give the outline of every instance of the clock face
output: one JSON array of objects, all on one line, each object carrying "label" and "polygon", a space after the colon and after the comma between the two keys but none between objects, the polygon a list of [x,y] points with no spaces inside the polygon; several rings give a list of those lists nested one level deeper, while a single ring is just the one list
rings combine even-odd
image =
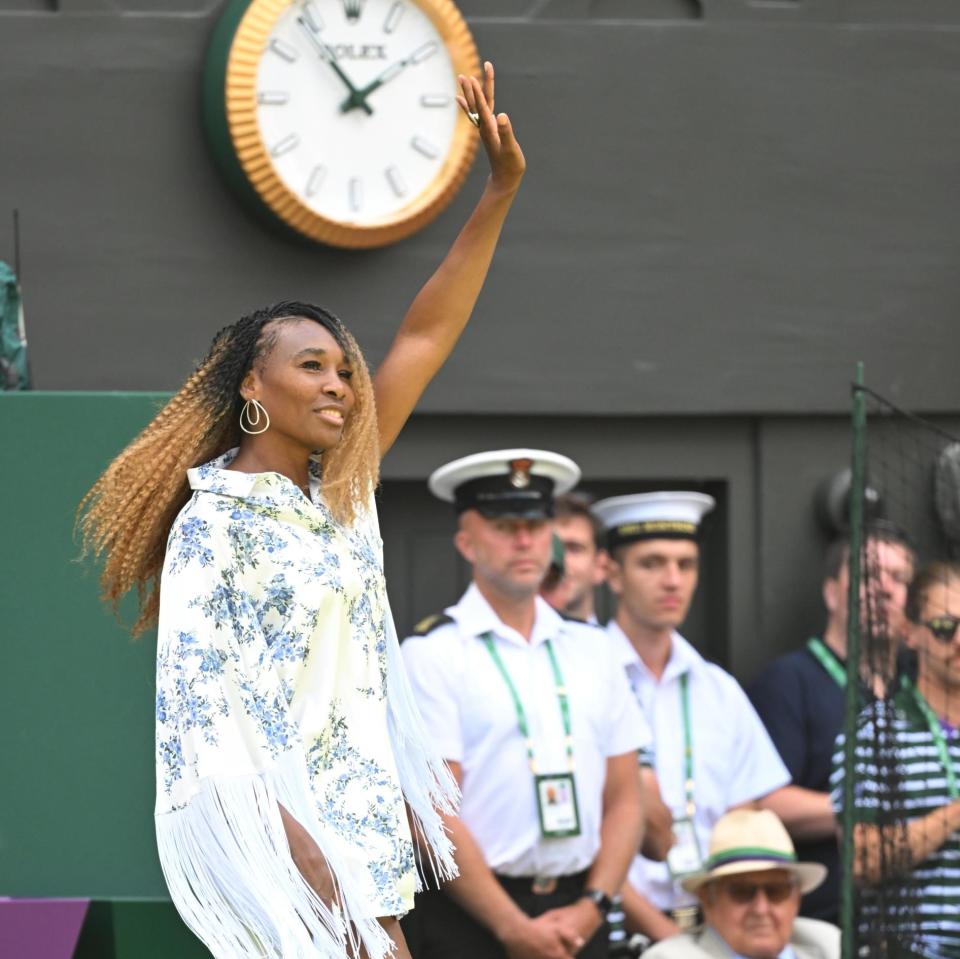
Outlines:
[{"label": "clock face", "polygon": [[466,173],[476,150],[476,133],[456,105],[457,73],[477,73],[478,58],[466,25],[449,0],[250,0],[232,35],[225,70],[225,117],[231,145],[246,180],[271,212],[307,236],[345,246],[373,246],[391,242],[427,223],[449,202]]}]

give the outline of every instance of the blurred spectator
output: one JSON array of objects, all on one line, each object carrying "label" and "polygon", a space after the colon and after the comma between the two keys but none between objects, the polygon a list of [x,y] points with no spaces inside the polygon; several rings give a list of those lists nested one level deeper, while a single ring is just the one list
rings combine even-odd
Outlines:
[{"label": "blurred spectator", "polygon": [[[854,799],[854,875],[864,886],[860,898],[860,937],[871,955],[912,955],[943,959],[960,955],[960,734],[960,564],[940,562],[925,567],[912,581],[907,596],[908,642],[918,655],[917,683],[903,674],[891,699],[869,703],[860,714],[856,736]],[[832,797],[838,820],[843,814],[844,735],[838,736]]]},{"label": "blurred spectator", "polygon": [[565,616],[591,623],[597,624],[594,601],[594,590],[605,580],[606,553],[602,546],[603,527],[590,510],[590,498],[581,493],[568,493],[555,499],[554,531],[562,545],[563,574],[544,586],[542,593],[547,602]]},{"label": "blurred spectator", "polygon": [[834,926],[817,920],[797,918],[802,895],[822,884],[827,870],[818,863],[798,862],[789,834],[773,812],[742,809],[728,813],[717,821],[711,836],[709,855],[703,871],[682,881],[685,889],[699,896],[705,921],[698,928],[664,941],[643,954],[650,959],[700,959],[704,957],[751,959],[840,959],[840,931]]},{"label": "blurred spectator", "polygon": [[679,885],[683,877],[701,870],[710,832],[717,819],[733,807],[751,803],[789,781],[788,774],[764,728],[740,686],[726,671],[708,662],[676,631],[685,619],[698,583],[700,520],[714,505],[713,498],[697,492],[661,492],[618,497],[598,502],[594,509],[607,528],[608,582],[618,601],[616,616],[606,627],[618,646],[628,679],[654,733],[654,766],[661,794],[671,814],[673,839],[665,864],[637,855],[623,893],[629,928],[659,940],[697,923],[697,899]]},{"label": "blurred spectator", "polygon": [[[789,830],[802,857],[822,863],[828,870],[827,880],[802,903],[801,914],[832,922],[838,921],[840,896],[839,851],[829,786],[834,743],[843,725],[845,708],[849,542],[845,537],[831,544],[826,555],[822,593],[827,616],[823,637],[812,638],[801,648],[774,660],[747,691],[790,773],[793,782],[768,796],[763,804],[777,813]],[[863,620],[869,627],[870,643],[864,642],[862,690],[863,703],[883,694],[904,632],[904,606],[915,557],[902,531],[879,521],[868,529],[865,541],[864,594],[867,598]],[[867,661],[871,650],[880,654],[872,658],[879,668],[872,672]]]}]

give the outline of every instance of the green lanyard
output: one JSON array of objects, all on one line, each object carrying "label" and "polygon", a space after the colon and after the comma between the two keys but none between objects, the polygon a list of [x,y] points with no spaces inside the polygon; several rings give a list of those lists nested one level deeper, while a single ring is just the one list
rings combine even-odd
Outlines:
[{"label": "green lanyard", "polygon": [[807,648],[841,689],[845,689],[847,682],[846,672],[836,657],[819,638],[810,638],[807,643]]},{"label": "green lanyard", "polygon": [[940,760],[946,775],[948,791],[951,799],[960,798],[960,790],[958,786],[955,768],[940,721],[920,692],[905,674],[901,679],[901,686],[911,694],[916,705],[926,720],[931,734],[939,754]]},{"label": "green lanyard", "polygon": [[695,812],[693,753],[692,733],[690,715],[690,702],[688,682],[690,673],[686,672],[680,676],[680,687],[684,740],[684,782],[686,815],[689,819],[693,819]]},{"label": "green lanyard", "polygon": [[[524,709],[517,690],[494,643],[491,632],[486,632],[481,638],[503,678],[511,695],[517,716],[518,725],[526,747],[529,765],[532,773],[537,775],[533,741],[530,735],[529,727]],[[561,671],[550,640],[546,640],[544,644],[550,661],[564,728],[566,753],[570,771],[574,771],[573,741],[569,702]]]}]

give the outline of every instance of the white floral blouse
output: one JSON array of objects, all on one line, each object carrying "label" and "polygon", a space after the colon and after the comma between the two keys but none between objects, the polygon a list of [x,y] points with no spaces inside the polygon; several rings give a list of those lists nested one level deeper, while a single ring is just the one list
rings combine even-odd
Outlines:
[{"label": "white floral blouse", "polygon": [[[313,476],[309,500],[288,478],[275,473],[250,474],[225,469],[237,451],[187,473],[194,493],[171,529],[162,578],[157,668],[157,828],[161,859],[172,897],[188,923],[218,958],[343,956],[358,937],[375,956],[389,950],[375,917],[402,914],[411,908],[417,877],[403,791],[414,808],[414,822],[431,837],[441,872],[451,873],[450,851],[434,810],[449,803],[449,782],[440,763],[430,756],[404,777],[397,765],[411,739],[424,741],[401,674],[399,696],[387,675],[401,670],[383,579],[381,543],[373,510],[349,529],[336,522],[321,499],[319,479]],[[338,889],[331,909],[310,890],[292,864],[277,806],[279,802],[308,830],[326,857]]]}]

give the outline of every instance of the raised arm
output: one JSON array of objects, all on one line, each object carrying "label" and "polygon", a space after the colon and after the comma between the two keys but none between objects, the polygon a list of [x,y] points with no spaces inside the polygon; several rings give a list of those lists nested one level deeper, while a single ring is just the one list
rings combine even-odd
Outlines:
[{"label": "raised arm", "polygon": [[483,85],[475,78],[460,77],[461,95],[456,98],[464,112],[477,115],[480,137],[490,165],[490,174],[480,200],[439,267],[414,299],[374,380],[377,403],[381,455],[391,447],[424,390],[450,354],[467,323],[484,282],[504,222],[525,171],[524,157],[506,114],[494,115],[494,69],[487,61]]}]

